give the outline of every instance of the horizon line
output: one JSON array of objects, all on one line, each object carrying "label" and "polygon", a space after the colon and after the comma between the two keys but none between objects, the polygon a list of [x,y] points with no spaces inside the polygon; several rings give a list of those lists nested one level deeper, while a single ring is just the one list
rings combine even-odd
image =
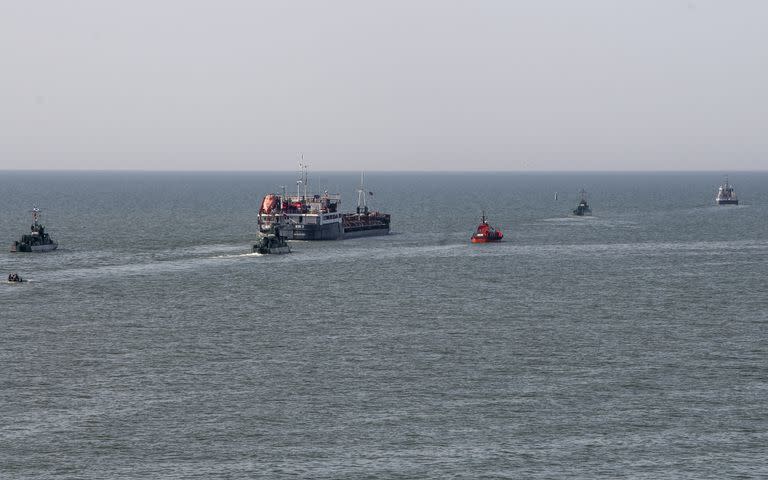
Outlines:
[{"label": "horizon line", "polygon": [[[508,169],[502,170],[484,169],[462,170],[408,169],[404,170],[354,169],[321,169],[314,171],[328,173],[358,173],[362,172],[383,173],[459,173],[463,174],[482,173],[566,173],[570,174],[577,173],[671,173],[722,173],[727,170],[702,169],[698,170],[625,170],[609,169],[601,170],[597,169],[587,170],[516,170]],[[130,168],[102,169],[74,168],[40,169],[11,169],[0,168],[0,172],[5,173],[17,172],[40,173],[75,173],[79,172],[90,173],[218,173],[295,173],[295,169],[276,170],[270,169],[152,169]],[[763,169],[733,169],[726,171],[730,173],[759,173],[768,172],[768,168]]]}]

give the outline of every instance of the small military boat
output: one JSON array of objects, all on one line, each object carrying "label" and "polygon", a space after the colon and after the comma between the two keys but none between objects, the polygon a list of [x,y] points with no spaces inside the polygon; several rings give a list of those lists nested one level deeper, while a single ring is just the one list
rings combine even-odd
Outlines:
[{"label": "small military boat", "polygon": [[478,226],[475,233],[471,236],[471,243],[487,243],[500,241],[503,237],[503,233],[499,230],[496,229],[487,223],[484,211],[481,217],[481,222]]},{"label": "small military boat", "polygon": [[589,206],[587,200],[587,196],[586,191],[582,189],[580,192],[580,200],[575,210],[573,210],[573,214],[577,216],[588,216],[592,214],[591,208]]},{"label": "small military boat", "polygon": [[735,193],[733,186],[728,183],[728,178],[726,175],[725,179],[725,183],[719,187],[715,200],[717,205],[738,205],[738,199]]},{"label": "small military boat", "polygon": [[269,230],[260,232],[257,242],[253,245],[252,252],[262,254],[284,254],[292,252],[287,242],[286,237],[282,236],[279,227],[273,225]]},{"label": "small military boat", "polygon": [[11,246],[10,252],[45,252],[54,250],[58,247],[58,243],[54,241],[46,231],[44,226],[39,223],[40,215],[40,209],[36,207],[31,210],[33,217],[33,223],[31,226],[31,232],[22,236],[21,240],[14,242]]},{"label": "small military boat", "polygon": [[27,282],[27,280],[23,279],[17,273],[13,272],[8,275],[7,282],[10,283],[18,283]]}]

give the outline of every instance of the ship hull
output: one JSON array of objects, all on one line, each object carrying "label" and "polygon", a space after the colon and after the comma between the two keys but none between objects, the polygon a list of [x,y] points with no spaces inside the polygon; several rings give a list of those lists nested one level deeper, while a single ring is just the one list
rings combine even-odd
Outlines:
[{"label": "ship hull", "polygon": [[298,221],[298,217],[292,218],[292,223],[282,223],[280,227],[281,234],[288,240],[315,241],[333,240],[386,235],[390,233],[390,225],[387,218],[383,220],[369,220],[364,217],[360,219],[354,213],[344,216],[344,221],[321,224],[302,221]]},{"label": "ship hull", "polygon": [[288,231],[284,231],[284,236],[290,240],[303,240],[307,241],[332,240],[343,238],[343,234],[340,223],[331,223],[329,224],[301,224],[293,225]]},{"label": "ship hull", "polygon": [[36,245],[31,245],[25,244],[15,243],[11,245],[11,252],[46,252],[56,250],[58,246],[56,242],[50,244]]},{"label": "ship hull", "polygon": [[738,205],[738,200],[728,199],[717,199],[716,201],[717,205]]},{"label": "ship hull", "polygon": [[471,243],[493,243],[501,241],[501,238],[492,239],[486,238],[472,237],[471,239]]},{"label": "ship hull", "polygon": [[387,214],[381,214],[377,212],[373,213],[356,214],[352,213],[343,215],[343,234],[344,238],[350,238],[374,236],[387,235],[390,230],[390,216]]},{"label": "ship hull", "polygon": [[285,237],[272,234],[260,237],[257,243],[253,245],[252,252],[262,254],[284,254],[291,253],[291,249],[289,245],[285,240]]},{"label": "ship hull", "polygon": [[344,239],[353,238],[373,236],[380,236],[389,234],[390,230],[389,225],[375,225],[377,226],[359,227],[345,229],[343,235]]},{"label": "ship hull", "polygon": [[281,231],[287,240],[316,241],[334,240],[387,235],[390,231],[389,225],[375,225],[359,227],[351,227],[343,228],[339,223],[320,225],[305,224],[303,225],[282,226]]},{"label": "ship hull", "polygon": [[291,253],[290,247],[286,245],[287,246],[273,247],[262,247],[254,246],[253,253],[258,253],[263,255],[270,254],[286,254]]},{"label": "ship hull", "polygon": [[259,229],[261,233],[266,234],[274,227],[278,228],[281,236],[285,237],[288,240],[303,240],[307,241],[328,240],[334,240],[343,238],[343,230],[342,223],[338,214],[330,221],[326,221],[321,217],[317,215],[284,215],[281,217],[260,214],[259,221]]}]

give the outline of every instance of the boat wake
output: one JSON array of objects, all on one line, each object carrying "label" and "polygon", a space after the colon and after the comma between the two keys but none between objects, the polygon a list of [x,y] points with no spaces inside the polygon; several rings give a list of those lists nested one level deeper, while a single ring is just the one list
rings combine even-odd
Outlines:
[{"label": "boat wake", "polygon": [[584,216],[580,217],[576,216],[570,216],[566,217],[562,217],[544,218],[539,221],[544,223],[567,224],[580,224],[586,221],[595,221],[599,217],[593,216]]},{"label": "boat wake", "polygon": [[47,273],[43,282],[54,282],[81,281],[91,279],[109,277],[142,276],[163,274],[171,272],[180,272],[198,269],[202,266],[213,266],[220,265],[246,257],[258,257],[263,255],[257,253],[243,252],[243,245],[236,247],[243,253],[187,257],[164,260],[143,256],[139,259],[135,257],[128,263],[121,264],[93,265],[55,270]]},{"label": "boat wake", "polygon": [[228,259],[246,257],[261,257],[266,255],[256,252],[247,252],[249,253],[244,253],[224,255],[219,255],[211,257],[209,258],[218,259]]},{"label": "boat wake", "polygon": [[215,244],[211,245],[206,245],[194,246],[184,249],[184,253],[194,255],[203,255],[213,253],[217,253],[227,251],[235,251],[243,249],[242,245],[220,244]]},{"label": "boat wake", "polygon": [[640,225],[634,221],[614,218],[610,219],[597,216],[572,216],[566,217],[545,218],[531,224],[533,225],[565,227],[581,227],[586,226],[593,227],[616,228],[636,228]]}]

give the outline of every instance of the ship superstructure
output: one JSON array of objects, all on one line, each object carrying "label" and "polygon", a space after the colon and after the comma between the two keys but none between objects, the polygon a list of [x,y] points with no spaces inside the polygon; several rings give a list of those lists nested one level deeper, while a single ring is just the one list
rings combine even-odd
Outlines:
[{"label": "ship superstructure", "polygon": [[343,237],[342,216],[339,210],[341,199],[340,194],[329,194],[326,190],[322,195],[310,193],[308,182],[307,165],[301,164],[299,178],[296,183],[296,194],[288,194],[284,186],[280,195],[274,193],[268,194],[263,198],[258,217],[259,230],[263,233],[269,233],[275,225],[279,227],[281,234],[289,240],[331,240]]}]

